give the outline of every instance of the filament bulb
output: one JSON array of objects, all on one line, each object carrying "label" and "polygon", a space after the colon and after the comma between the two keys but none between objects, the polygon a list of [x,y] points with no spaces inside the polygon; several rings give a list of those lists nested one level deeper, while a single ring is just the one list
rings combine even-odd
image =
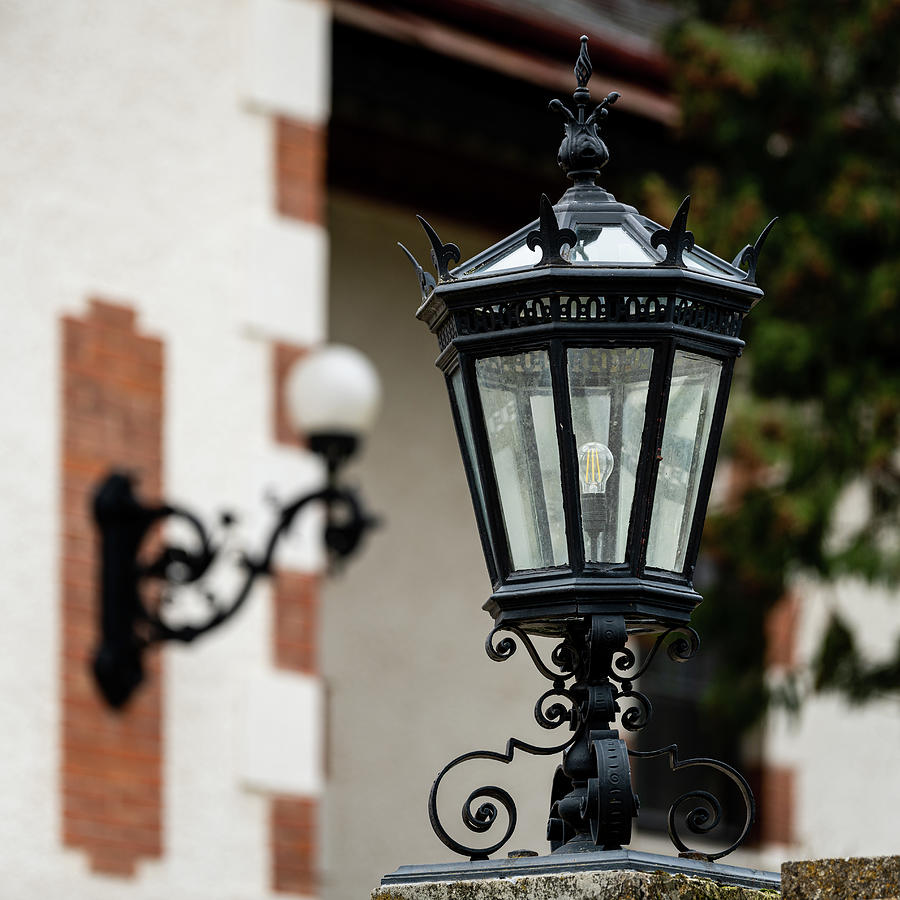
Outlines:
[{"label": "filament bulb", "polygon": [[579,458],[579,471],[582,494],[596,494],[605,492],[606,486],[614,467],[614,458],[610,450],[605,444],[598,442],[589,442],[580,447]]}]

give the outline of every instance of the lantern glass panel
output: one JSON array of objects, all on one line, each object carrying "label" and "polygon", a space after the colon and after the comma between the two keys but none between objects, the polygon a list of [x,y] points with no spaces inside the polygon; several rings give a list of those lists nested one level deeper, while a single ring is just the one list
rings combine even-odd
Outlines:
[{"label": "lantern glass panel", "polygon": [[658,257],[654,256],[622,227],[615,225],[579,225],[576,229],[577,242],[574,248],[566,256],[572,263],[587,262],[616,263],[642,263],[658,261]]},{"label": "lantern glass panel", "polygon": [[706,456],[715,405],[722,372],[722,361],[679,350],[675,354],[661,452],[662,459],[658,469],[646,560],[648,566],[680,572],[684,569],[687,547],[698,496],[701,473]]},{"label": "lantern glass panel", "polygon": [[635,489],[636,474],[642,441],[654,349],[645,347],[589,347],[569,349],[567,360],[572,421],[578,455],[583,538],[586,562],[623,563]]},{"label": "lantern glass panel", "polygon": [[530,351],[510,356],[492,357],[476,361],[476,375],[513,569],[520,570],[565,565],[568,561],[556,421],[547,351]]}]

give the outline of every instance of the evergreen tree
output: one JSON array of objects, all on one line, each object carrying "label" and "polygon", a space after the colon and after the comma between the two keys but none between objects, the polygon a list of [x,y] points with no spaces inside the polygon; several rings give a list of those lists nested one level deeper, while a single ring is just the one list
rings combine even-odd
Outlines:
[{"label": "evergreen tree", "polygon": [[[730,500],[707,520],[703,548],[715,574],[697,618],[704,636],[723,649],[721,675],[707,699],[722,720],[743,729],[760,715],[769,700],[763,679],[763,623],[768,610],[783,596],[794,571],[811,571],[828,580],[847,573],[897,584],[900,569],[900,165],[900,0],[780,3],[771,0],[700,0],[691,16],[674,28],[666,43],[683,114],[682,134],[693,164],[682,185],[692,193],[691,226],[699,242],[726,256],[752,240],[774,214],[780,217],[762,253],[758,278],[767,295],[744,323],[748,349],[738,367],[724,454],[735,461]],[[813,668],[816,689],[840,689],[860,699],[900,689],[900,642],[895,660],[874,666],[857,654],[851,624],[834,619]],[[851,534],[836,526],[835,506],[851,485],[867,498],[868,520]],[[657,221],[668,222],[680,197],[655,177],[644,182],[644,207]]]}]

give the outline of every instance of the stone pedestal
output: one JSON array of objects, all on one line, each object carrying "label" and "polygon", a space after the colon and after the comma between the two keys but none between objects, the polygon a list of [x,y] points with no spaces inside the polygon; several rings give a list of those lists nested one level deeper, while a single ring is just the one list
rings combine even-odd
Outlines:
[{"label": "stone pedestal", "polygon": [[372,893],[372,900],[778,900],[900,900],[900,856],[791,862],[783,864],[781,878],[773,873],[701,861],[623,850],[443,864],[427,866],[404,866],[382,880],[381,886]]},{"label": "stone pedestal", "polygon": [[777,874],[696,860],[675,858],[633,851],[621,850],[468,862],[426,866],[405,866],[383,879],[380,887],[373,892],[371,900],[778,900],[780,880]]}]

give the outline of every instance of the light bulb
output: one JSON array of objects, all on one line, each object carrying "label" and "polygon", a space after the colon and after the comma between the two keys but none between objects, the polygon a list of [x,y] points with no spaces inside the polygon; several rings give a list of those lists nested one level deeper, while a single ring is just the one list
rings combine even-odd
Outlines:
[{"label": "light bulb", "polygon": [[288,414],[296,431],[309,436],[337,434],[359,437],[368,431],[377,415],[381,397],[380,381],[374,367],[364,355],[354,348],[343,345],[329,345],[314,349],[297,362],[289,374],[285,386],[285,395]]},{"label": "light bulb", "polygon": [[614,458],[610,450],[605,444],[598,442],[588,442],[580,447],[579,458],[579,472],[582,494],[596,494],[605,493],[606,486],[614,467]]}]

